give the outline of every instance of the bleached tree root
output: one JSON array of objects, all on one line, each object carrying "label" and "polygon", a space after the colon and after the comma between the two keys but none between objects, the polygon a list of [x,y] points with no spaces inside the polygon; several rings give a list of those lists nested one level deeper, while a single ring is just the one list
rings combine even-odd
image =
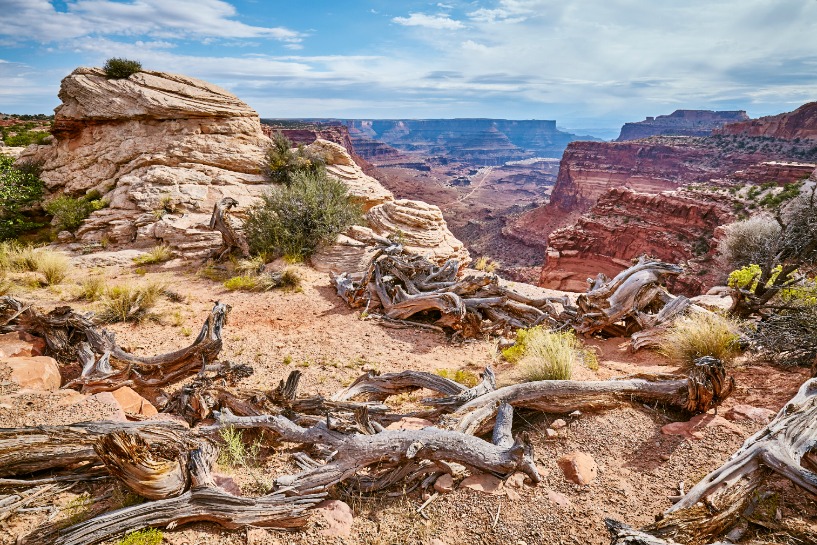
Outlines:
[{"label": "bleached tree root", "polygon": [[302,526],[307,522],[308,510],[324,498],[325,494],[307,494],[295,496],[277,492],[256,498],[234,496],[216,485],[210,472],[217,452],[209,442],[203,442],[200,447],[189,454],[189,472],[192,488],[178,496],[137,505],[106,513],[65,529],[54,527],[41,528],[21,540],[22,545],[92,545],[121,535],[126,532],[152,527],[172,528],[189,522],[206,521],[216,523],[230,530],[250,526],[284,528],[294,528]]},{"label": "bleached tree root", "polygon": [[[725,464],[708,474],[674,505],[663,513],[656,522],[638,532],[612,521],[613,544],[635,544],[655,545],[667,543],[664,539],[671,539],[675,542],[693,545],[703,545],[718,539],[738,525],[744,517],[748,518],[758,499],[757,490],[771,474],[788,479],[807,493],[817,496],[817,379],[810,379],[802,385],[798,392],[767,426],[746,440],[743,445]],[[613,530],[625,527],[626,531]],[[628,532],[638,537],[628,537]],[[817,537],[811,532],[810,539]]]},{"label": "bleached tree root", "polygon": [[713,358],[701,358],[687,378],[659,379],[635,378],[601,381],[550,380],[516,384],[490,391],[465,403],[447,417],[447,426],[459,431],[472,434],[485,431],[500,404],[507,403],[517,408],[524,408],[550,413],[567,413],[576,410],[596,410],[635,400],[647,403],[657,403],[677,408],[693,414],[702,413],[718,405],[731,394],[734,388],[734,379],[728,375],[721,362]]},{"label": "bleached tree root", "polygon": [[524,473],[536,484],[540,478],[534,462],[532,446],[525,436],[512,438],[510,434],[512,411],[511,406],[505,406],[495,428],[494,442],[490,443],[476,437],[456,432],[430,427],[419,430],[383,430],[373,434],[356,433],[345,434],[332,430],[323,421],[309,428],[302,428],[283,416],[269,415],[254,417],[237,417],[228,412],[218,414],[218,426],[269,430],[286,442],[323,446],[334,453],[326,464],[317,464],[296,475],[277,478],[276,483],[293,494],[303,494],[325,490],[331,486],[361,473],[370,466],[387,467],[391,471],[397,467],[426,460],[432,461],[455,462],[506,478],[517,470]]}]

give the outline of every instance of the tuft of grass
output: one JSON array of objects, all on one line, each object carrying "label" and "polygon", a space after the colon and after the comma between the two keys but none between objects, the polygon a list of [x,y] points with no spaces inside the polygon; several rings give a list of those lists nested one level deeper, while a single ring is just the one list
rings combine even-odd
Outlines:
[{"label": "tuft of grass", "polygon": [[456,371],[454,371],[447,369],[439,369],[434,372],[440,376],[454,381],[470,388],[476,386],[480,380],[477,374],[470,371],[461,369]]},{"label": "tuft of grass", "polygon": [[182,327],[180,331],[181,331],[182,335],[186,336],[187,337],[191,336],[193,331],[192,328],[185,326],[186,327]]},{"label": "tuft of grass", "polygon": [[91,508],[92,500],[89,494],[83,493],[70,501],[64,509],[66,517],[64,522],[65,526],[72,526],[89,518],[91,513]]},{"label": "tuft of grass", "polygon": [[158,245],[153,248],[147,253],[132,260],[139,265],[147,265],[165,262],[173,258],[174,254],[168,245],[162,244],[163,245]]},{"label": "tuft of grass", "polygon": [[519,364],[518,374],[520,379],[527,382],[545,380],[569,380],[572,375],[573,366],[577,363],[584,361],[589,351],[584,348],[583,344],[572,331],[564,332],[552,332],[539,326],[524,331],[520,330],[522,342],[517,341],[519,347],[508,354],[509,348],[502,352],[508,360],[508,355]]},{"label": "tuft of grass", "polygon": [[261,291],[259,288],[259,279],[255,276],[235,276],[223,282],[225,288],[231,291]]},{"label": "tuft of grass", "polygon": [[116,545],[160,545],[163,538],[163,534],[160,530],[153,528],[134,531],[128,534],[122,539],[117,542]]},{"label": "tuft of grass", "polygon": [[69,258],[64,254],[47,250],[40,250],[36,252],[36,271],[42,274],[49,285],[54,285],[62,283],[68,275],[71,268]]},{"label": "tuft of grass", "polygon": [[100,300],[105,294],[107,288],[104,277],[99,276],[91,277],[83,281],[80,285],[76,295],[77,299],[93,302]]},{"label": "tuft of grass", "polygon": [[230,426],[220,429],[219,434],[224,443],[224,445],[219,454],[218,463],[223,466],[238,467],[245,467],[249,465],[252,460],[256,458],[260,449],[260,442],[253,443],[248,447],[245,443],[242,431]]},{"label": "tuft of grass", "polygon": [[0,246],[0,272],[4,273],[13,272],[36,272],[41,274],[49,285],[59,284],[63,282],[70,272],[71,268],[69,259],[65,254],[44,248],[37,249],[29,245],[24,245],[14,242],[2,242]]},{"label": "tuft of grass", "polygon": [[711,312],[696,312],[678,318],[673,323],[664,333],[659,342],[659,350],[670,358],[678,361],[685,367],[692,367],[696,359],[705,356],[709,356],[719,359],[725,364],[731,363],[740,350],[739,345],[740,330],[738,324],[730,319]]},{"label": "tuft of grass", "polygon": [[126,322],[138,322],[147,317],[149,312],[155,305],[164,288],[161,284],[152,282],[144,285],[124,284],[110,287],[106,292],[102,302],[102,310],[99,314],[99,320],[105,323]]},{"label": "tuft of grass", "polygon": [[495,272],[499,265],[499,263],[491,258],[486,256],[482,256],[478,258],[474,265],[474,269],[485,272],[490,273]]},{"label": "tuft of grass", "polygon": [[282,288],[288,291],[296,290],[300,287],[301,279],[297,272],[293,268],[288,268],[281,272],[254,274],[247,274],[230,278],[224,282],[224,287],[231,291],[255,291],[253,292],[268,291],[278,288]]}]

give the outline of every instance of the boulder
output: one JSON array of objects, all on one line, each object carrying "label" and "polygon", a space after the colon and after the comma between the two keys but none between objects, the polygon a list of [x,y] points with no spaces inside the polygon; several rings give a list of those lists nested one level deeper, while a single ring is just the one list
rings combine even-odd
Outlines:
[{"label": "boulder", "polygon": [[353,522],[353,514],[351,509],[348,504],[338,500],[325,500],[317,505],[314,510],[321,519],[324,527],[321,531],[321,534],[327,537],[348,537],[351,533]]},{"label": "boulder", "polygon": [[454,487],[454,483],[453,478],[450,474],[446,473],[437,478],[434,484],[434,488],[436,492],[443,493],[448,493],[452,491]]},{"label": "boulder", "polygon": [[43,339],[23,332],[11,332],[4,334],[0,334],[0,358],[42,356],[45,348],[45,343]]},{"label": "boulder", "polygon": [[762,424],[767,424],[775,417],[776,413],[769,409],[743,404],[737,404],[724,413],[724,417],[729,420],[734,421],[748,420]]},{"label": "boulder", "polygon": [[128,421],[125,412],[111,392],[101,392],[87,397],[72,406],[76,414],[93,414],[94,418],[85,418],[73,421],[94,420],[108,420],[124,422]]},{"label": "boulder", "polygon": [[0,358],[0,370],[6,368],[10,373],[9,379],[22,389],[26,389],[46,391],[54,391],[60,388],[61,378],[58,364],[53,358],[45,356],[34,356],[32,357],[8,357]]},{"label": "boulder", "polygon": [[676,422],[664,425],[661,429],[661,433],[667,435],[679,435],[689,439],[702,439],[707,428],[720,427],[742,436],[742,431],[724,418],[717,415],[705,413],[692,417],[688,422]]},{"label": "boulder", "polygon": [[579,451],[574,452],[561,456],[557,461],[558,465],[564,474],[566,479],[576,484],[582,485],[586,485],[592,482],[598,476],[598,468],[592,456],[586,453]]},{"label": "boulder", "polygon": [[110,392],[122,408],[125,413],[136,414],[147,416],[154,416],[159,413],[152,404],[128,386],[124,386]]},{"label": "boulder", "polygon": [[483,493],[497,495],[502,494],[501,488],[502,482],[498,477],[485,473],[481,473],[469,476],[460,482],[460,487],[474,490]]}]

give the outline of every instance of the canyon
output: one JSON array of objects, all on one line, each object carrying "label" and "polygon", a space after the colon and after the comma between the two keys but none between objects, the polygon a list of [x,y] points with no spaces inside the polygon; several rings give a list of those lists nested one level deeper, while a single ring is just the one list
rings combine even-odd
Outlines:
[{"label": "canyon", "polygon": [[713,130],[717,129],[728,123],[750,120],[745,111],[677,110],[671,114],[652,117],[647,117],[644,121],[624,123],[617,141],[637,140],[653,136],[709,136]]}]

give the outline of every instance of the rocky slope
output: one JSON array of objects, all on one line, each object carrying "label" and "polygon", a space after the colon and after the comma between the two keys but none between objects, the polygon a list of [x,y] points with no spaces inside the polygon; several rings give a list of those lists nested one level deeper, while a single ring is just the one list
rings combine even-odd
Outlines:
[{"label": "rocky slope", "polygon": [[788,139],[817,139],[817,102],[812,102],[804,105],[791,112],[783,113],[773,116],[769,116],[727,125],[717,131],[716,134],[727,135],[737,135],[757,137],[766,137]]},{"label": "rocky slope", "polygon": [[709,136],[713,130],[721,127],[727,123],[750,120],[745,111],[677,110],[671,114],[654,117],[647,117],[644,121],[624,123],[617,141],[636,140],[658,135],[673,136]]},{"label": "rocky slope", "polygon": [[[80,195],[97,190],[109,202],[109,206],[92,214],[76,232],[75,250],[95,244],[146,247],[164,243],[186,256],[205,256],[220,245],[221,235],[207,227],[214,204],[226,196],[238,200],[237,214],[256,201],[268,184],[259,170],[270,142],[255,111],[232,94],[206,82],[180,75],[149,71],[139,72],[126,79],[109,80],[99,68],[79,68],[63,80],[59,96],[63,103],[56,109],[52,144],[27,148],[20,159],[42,161],[42,177],[50,194]],[[367,212],[395,199],[374,177],[366,175],[343,146],[343,130],[331,134],[340,144],[318,139],[311,143],[327,160],[327,173],[343,182]],[[378,217],[400,216],[379,224],[404,230],[418,241],[418,250],[425,241],[434,246],[428,249],[433,256],[468,258],[441,218],[431,221],[422,203],[407,206],[400,214],[388,207]],[[445,240],[451,255],[438,248],[440,240]],[[378,235],[391,234],[378,229]]]}]

